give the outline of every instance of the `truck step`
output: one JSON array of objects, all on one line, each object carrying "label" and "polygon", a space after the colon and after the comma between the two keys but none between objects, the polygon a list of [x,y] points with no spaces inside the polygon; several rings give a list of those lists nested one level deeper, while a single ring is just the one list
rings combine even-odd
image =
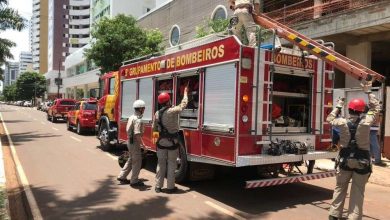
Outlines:
[{"label": "truck step", "polygon": [[307,174],[295,176],[277,178],[267,179],[248,181],[246,181],[246,186],[244,187],[248,189],[251,188],[256,188],[272,186],[286,184],[291,183],[302,182],[312,180],[325,178],[330,177],[332,177],[336,175],[336,170],[332,170],[334,171],[321,172],[312,174]]}]

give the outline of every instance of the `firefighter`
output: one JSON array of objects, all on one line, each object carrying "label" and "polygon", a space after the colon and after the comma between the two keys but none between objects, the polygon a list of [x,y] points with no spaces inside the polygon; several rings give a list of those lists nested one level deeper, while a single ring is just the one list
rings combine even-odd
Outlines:
[{"label": "firefighter", "polygon": [[[141,148],[145,150],[145,146],[142,139],[142,136],[144,132],[144,126],[141,120],[143,116],[145,109],[145,102],[142,100],[136,100],[133,104],[134,114],[129,117],[127,124],[126,129],[128,136],[128,141],[127,146],[130,154],[129,158],[116,179],[122,184],[129,184],[133,187],[144,186],[144,183],[138,179],[142,164],[142,155]],[[126,178],[132,170],[131,180],[126,179]]]},{"label": "firefighter", "polygon": [[337,127],[340,131],[340,138],[339,142],[340,148],[339,155],[336,160],[337,169],[336,184],[329,212],[329,219],[341,219],[343,211],[343,207],[347,194],[348,186],[351,179],[352,181],[348,213],[348,219],[362,219],[364,194],[366,184],[371,173],[370,146],[370,140],[369,135],[371,126],[375,121],[380,109],[380,105],[374,94],[371,93],[372,81],[366,81],[360,85],[368,95],[369,105],[369,110],[367,114],[363,114],[366,105],[363,99],[354,99],[349,102],[348,106],[349,114],[349,118],[337,117],[340,112],[344,104],[344,99],[339,100],[335,109],[328,115],[327,120],[332,126]]},{"label": "firefighter", "polygon": [[244,26],[246,33],[248,41],[248,46],[255,47],[256,45],[256,29],[254,26],[255,25],[252,15],[255,14],[259,13],[260,9],[260,0],[229,0],[230,7],[234,12],[234,16],[238,18],[238,23],[234,26],[232,30],[233,32],[240,40],[242,43],[242,39],[241,32],[242,26]]},{"label": "firefighter", "polygon": [[177,106],[171,106],[171,98],[169,94],[164,92],[158,96],[158,103],[163,107],[158,111],[156,113],[153,122],[153,131],[160,133],[156,143],[157,147],[157,153],[158,161],[156,173],[156,181],[155,192],[160,193],[162,188],[164,184],[164,178],[167,173],[167,193],[173,193],[177,191],[177,187],[175,187],[175,170],[177,166],[176,162],[178,157],[179,151],[179,138],[178,134],[179,128],[179,122],[178,120],[180,112],[185,109],[188,103],[188,84],[184,90],[184,94],[181,103]]}]

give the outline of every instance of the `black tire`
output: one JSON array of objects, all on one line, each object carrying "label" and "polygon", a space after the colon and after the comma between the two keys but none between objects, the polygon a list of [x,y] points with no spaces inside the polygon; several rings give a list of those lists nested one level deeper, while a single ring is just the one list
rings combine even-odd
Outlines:
[{"label": "black tire", "polygon": [[100,146],[102,150],[107,151],[111,150],[113,147],[114,146],[110,144],[109,131],[109,127],[106,122],[102,122],[101,126],[100,126],[98,134],[98,138],[100,142]]},{"label": "black tire", "polygon": [[177,168],[175,171],[175,179],[176,183],[180,183],[185,182],[188,178],[188,164],[186,151],[184,145],[185,144],[180,143],[179,151],[179,155]]},{"label": "black tire", "polygon": [[67,130],[70,131],[72,130],[72,128],[70,124],[69,120],[67,120]]},{"label": "black tire", "polygon": [[53,114],[52,118],[52,122],[55,123],[57,122],[57,119]]},{"label": "black tire", "polygon": [[84,129],[82,128],[80,123],[78,122],[80,121],[77,121],[76,130],[77,134],[79,134],[80,135],[84,133]]}]

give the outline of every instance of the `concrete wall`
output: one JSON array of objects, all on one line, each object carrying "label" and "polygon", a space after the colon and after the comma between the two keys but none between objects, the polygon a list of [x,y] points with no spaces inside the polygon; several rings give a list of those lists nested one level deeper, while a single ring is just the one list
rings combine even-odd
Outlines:
[{"label": "concrete wall", "polygon": [[199,0],[195,1],[191,0],[182,0],[178,1],[172,1],[164,5],[160,8],[144,16],[139,19],[139,24],[146,28],[158,28],[163,34],[166,45],[169,45],[168,41],[169,37],[169,33],[173,25],[177,25],[180,27],[181,37],[180,42],[185,42],[193,39],[196,33],[195,28],[203,22],[206,18],[210,18],[213,12],[217,5],[224,5],[227,9],[228,13],[231,13],[226,0]]}]

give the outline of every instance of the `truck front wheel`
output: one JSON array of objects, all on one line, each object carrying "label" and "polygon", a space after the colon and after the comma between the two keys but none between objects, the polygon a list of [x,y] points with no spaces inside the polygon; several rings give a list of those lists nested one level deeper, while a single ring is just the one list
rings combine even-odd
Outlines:
[{"label": "truck front wheel", "polygon": [[100,142],[101,149],[103,149],[105,151],[111,150],[112,146],[110,143],[109,130],[109,126],[106,122],[102,122],[102,123],[99,130],[99,135],[98,135]]}]

